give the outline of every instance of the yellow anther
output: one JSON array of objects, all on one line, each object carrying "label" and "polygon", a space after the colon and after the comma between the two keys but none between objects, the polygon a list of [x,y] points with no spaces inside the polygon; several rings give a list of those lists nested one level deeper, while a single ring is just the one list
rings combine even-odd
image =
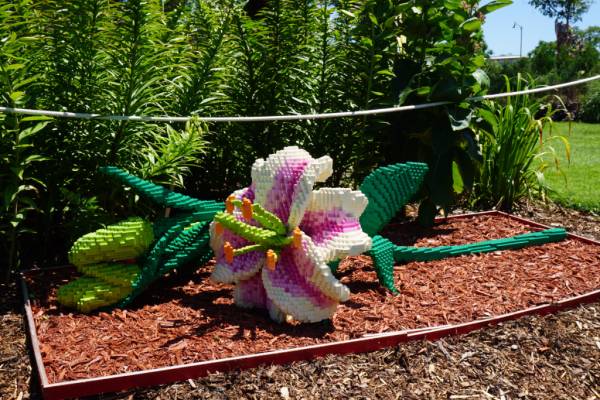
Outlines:
[{"label": "yellow anther", "polygon": [[252,205],[251,201],[246,198],[243,199],[242,210],[242,215],[246,221],[249,221],[253,219],[253,214]]},{"label": "yellow anther", "polygon": [[235,206],[232,204],[231,203],[232,200],[235,200],[235,196],[234,195],[230,195],[226,201],[226,212],[231,215],[233,215],[233,213]]},{"label": "yellow anther", "polygon": [[276,255],[274,251],[272,250],[268,250],[267,253],[267,268],[270,270],[275,270],[276,259]]},{"label": "yellow anther", "polygon": [[299,249],[302,248],[302,233],[298,227],[297,226],[294,230],[294,246]]},{"label": "yellow anther", "polygon": [[217,235],[221,235],[223,232],[225,228],[218,222],[216,222],[215,229],[216,229],[216,233]]},{"label": "yellow anther", "polygon": [[234,250],[232,246],[227,241],[223,248],[226,260],[230,263],[234,262],[233,261],[234,255]]}]

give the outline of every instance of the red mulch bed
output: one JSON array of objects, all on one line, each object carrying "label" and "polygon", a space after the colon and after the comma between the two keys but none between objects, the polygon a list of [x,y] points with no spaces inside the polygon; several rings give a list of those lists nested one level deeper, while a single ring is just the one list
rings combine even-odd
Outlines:
[{"label": "red mulch bed", "polygon": [[[396,283],[402,294],[397,296],[379,287],[370,258],[365,256],[351,257],[343,261],[336,275],[352,292],[351,299],[339,306],[328,327],[317,324],[278,324],[270,320],[267,310],[242,310],[233,304],[232,285],[215,285],[209,279],[212,263],[202,268],[190,278],[176,276],[161,278],[136,299],[127,310],[87,315],[75,313],[58,305],[55,298],[56,288],[77,275],[66,272],[47,272],[41,277],[28,278],[29,287],[35,298],[32,308],[47,374],[51,383],[122,373],[337,341],[361,337],[365,334],[447,324],[455,324],[515,311],[600,289],[600,247],[573,240],[522,249],[427,262],[398,263],[394,266]],[[465,244],[508,237],[539,230],[499,216],[485,216],[462,220],[453,220],[430,227],[408,224],[387,229],[382,235],[399,245],[436,246]]]}]

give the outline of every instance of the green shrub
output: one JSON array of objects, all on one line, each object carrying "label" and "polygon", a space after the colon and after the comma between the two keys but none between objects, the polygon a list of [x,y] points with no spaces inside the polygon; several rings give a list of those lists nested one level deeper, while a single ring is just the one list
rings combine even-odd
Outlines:
[{"label": "green shrub", "polygon": [[[491,82],[490,93],[500,93],[504,90],[505,84],[503,76],[509,76],[512,84],[516,84],[516,78],[519,73],[523,76],[531,75],[535,78],[537,86],[552,85],[573,81],[587,77],[596,75],[600,73],[600,52],[595,48],[597,37],[590,35],[584,36],[585,44],[583,50],[576,52],[562,51],[560,57],[557,56],[557,46],[556,41],[548,42],[542,41],[528,54],[528,58],[521,58],[517,62],[500,64],[490,63],[487,70]],[[559,93],[569,99],[579,99],[586,91],[584,84],[567,88],[560,89]]]},{"label": "green shrub", "polygon": [[[553,124],[551,116],[555,111],[549,110],[545,117],[536,120],[534,116],[541,106],[544,99],[534,100],[533,95],[522,95],[507,98],[505,107],[493,101],[487,101],[478,111],[480,133],[486,137],[482,147],[483,159],[482,168],[476,172],[474,196],[472,200],[475,205],[490,205],[495,207],[510,206],[515,202],[524,198],[545,200],[549,190],[542,171],[554,164],[557,174],[562,171],[556,151],[548,144],[555,140],[563,140],[570,158],[568,142],[563,136],[550,136],[543,138],[543,128],[549,125],[551,131]],[[532,78],[527,81],[518,74],[516,85],[511,87],[509,79],[505,76],[506,92],[525,90],[536,87]],[[540,168],[534,168],[536,159],[543,159],[551,156],[552,162],[542,162]],[[548,150],[542,154],[540,150],[544,144]]]},{"label": "green shrub", "polygon": [[581,122],[594,123],[600,123],[600,81],[595,81],[593,85],[590,86],[588,93],[582,103]]},{"label": "green shrub", "polygon": [[[199,127],[211,146],[200,145],[183,122],[165,125],[138,121],[56,118],[29,138],[31,147],[24,148],[22,154],[40,156],[35,163],[26,165],[24,178],[29,197],[11,197],[16,174],[7,163],[0,164],[0,175],[11,178],[0,183],[0,201],[4,201],[2,242],[5,249],[16,246],[22,232],[36,232],[20,243],[33,249],[48,249],[50,234],[58,228],[66,243],[71,230],[86,229],[131,216],[154,218],[160,212],[128,191],[104,178],[97,168],[109,164],[156,183],[175,182],[192,197],[218,200],[249,183],[247,169],[254,161],[288,145],[299,145],[316,157],[331,155],[336,169],[326,185],[355,186],[377,166],[416,159],[435,165],[420,196],[430,223],[439,206],[447,212],[453,204],[452,163],[457,153],[466,168],[473,166],[468,159],[480,157],[478,142],[470,123],[475,106],[462,100],[486,93],[489,83],[481,53],[485,18],[496,9],[511,4],[511,0],[492,2],[479,7],[475,0],[412,0],[405,2],[386,0],[272,0],[251,20],[238,1],[198,0],[171,2],[163,9],[161,1],[68,0],[57,2],[39,0],[0,0],[0,63],[21,86],[10,88],[5,77],[0,80],[0,105],[107,115],[172,116],[251,116],[305,114],[374,109],[449,100],[457,104],[406,113],[314,120],[216,123]],[[14,117],[3,117],[0,123],[3,133],[0,154],[17,155],[10,141],[19,136],[13,125]],[[23,131],[35,125],[33,121],[16,116]],[[14,91],[26,93],[15,102],[10,97]],[[11,219],[23,230],[11,234]],[[188,166],[188,175],[182,178],[179,168]]]}]

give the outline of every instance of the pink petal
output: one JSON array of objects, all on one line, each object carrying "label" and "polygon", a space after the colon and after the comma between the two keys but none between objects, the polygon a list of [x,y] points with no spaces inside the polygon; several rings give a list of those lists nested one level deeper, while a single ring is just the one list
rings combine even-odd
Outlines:
[{"label": "pink petal", "polygon": [[302,220],[307,207],[311,201],[314,184],[317,182],[322,182],[326,181],[333,171],[333,161],[329,156],[325,156],[313,161],[305,170],[301,178],[294,190],[290,207],[289,216],[287,220],[287,225],[290,230],[298,226]]},{"label": "pink petal", "polygon": [[299,228],[309,236],[315,245],[320,249],[325,263],[351,255],[357,255],[369,250],[373,240],[361,229],[359,218],[368,203],[367,198],[359,191],[352,191],[348,189],[337,188],[333,189],[325,188],[312,193],[312,198],[301,222]]},{"label": "pink petal", "polygon": [[246,198],[252,202],[254,202],[255,196],[254,192],[255,188],[255,184],[253,182],[249,187],[239,190],[233,193],[233,196],[234,194],[236,200],[240,200],[241,201],[245,198]]},{"label": "pink petal", "polygon": [[349,299],[349,290],[334,277],[327,266],[322,260],[315,246],[307,236],[303,235],[303,247],[298,249],[293,246],[289,246],[284,249],[278,259],[274,270],[263,268],[262,278],[268,296],[278,308],[295,319],[302,322],[318,322],[331,316],[335,310],[339,301]]},{"label": "pink petal", "polygon": [[257,307],[262,308],[268,308],[269,299],[267,298],[267,294],[263,284],[262,278],[260,274],[256,274],[246,280],[241,280],[235,284],[234,291],[234,302],[237,306],[247,308]]},{"label": "pink petal", "polygon": [[[238,249],[250,245],[249,241],[238,235],[233,233],[226,229],[221,235],[216,235],[214,225],[211,225],[211,245],[215,252],[216,260],[216,264],[211,275],[211,280],[216,283],[230,283],[237,282],[248,279],[257,273],[265,262],[265,252],[254,251],[233,257],[233,263],[228,263],[223,250],[223,245],[228,242],[231,244],[234,249]],[[235,215],[238,220],[243,220],[240,213],[236,211]],[[254,220],[252,220],[253,225],[258,223]]]},{"label": "pink petal", "polygon": [[[252,168],[252,177],[255,197],[254,201],[276,216],[284,223],[288,223],[291,218],[299,223],[305,208],[310,200],[310,193],[315,182],[326,180],[332,170],[332,161],[328,156],[318,160],[313,159],[309,153],[294,146],[285,148],[269,156],[267,160],[259,159],[255,162]],[[298,225],[288,225],[289,229]]]}]

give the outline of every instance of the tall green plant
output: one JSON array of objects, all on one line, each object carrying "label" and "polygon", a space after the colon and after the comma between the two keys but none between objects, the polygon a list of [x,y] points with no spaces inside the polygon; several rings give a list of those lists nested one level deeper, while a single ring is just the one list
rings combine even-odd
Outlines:
[{"label": "tall green plant", "polygon": [[[13,39],[3,42],[3,47],[13,58],[5,63],[22,64],[27,68],[11,66],[12,81],[24,85],[14,90],[27,92],[13,104],[9,97],[11,90],[3,86],[2,94],[6,94],[5,104],[29,108],[118,115],[172,113],[163,109],[173,103],[168,101],[175,70],[185,52],[175,53],[173,44],[181,41],[182,11],[164,15],[158,2],[130,2],[119,4],[106,0],[70,0],[65,2],[25,1],[18,3],[0,0],[3,38],[11,32]],[[174,182],[178,186],[184,186],[180,167],[196,164],[206,146],[198,135],[177,124],[174,128],[139,122],[60,118],[44,129],[27,138],[38,156],[46,157],[47,162],[27,165],[28,175],[47,184],[28,185],[24,187],[35,186],[40,195],[24,197],[34,199],[40,213],[20,222],[20,228],[38,233],[26,242],[36,248],[40,260],[45,258],[57,233],[72,231],[72,227],[98,226],[129,215],[155,213],[147,204],[119,186],[98,179],[98,166],[114,164],[155,182]],[[22,120],[17,116],[21,131],[32,127],[29,119]],[[14,183],[4,181],[0,186],[2,194],[10,190]],[[2,114],[3,121],[14,121],[13,117]],[[3,241],[7,256],[11,242]],[[1,173],[10,172],[4,164],[0,169]],[[207,132],[206,127],[201,127],[202,136]],[[8,223],[7,216],[3,215],[3,224]],[[4,122],[6,129],[15,130]],[[9,144],[6,135],[2,143]],[[32,153],[31,148],[20,151]],[[6,153],[4,146],[0,153]]]},{"label": "tall green plant", "polygon": [[[352,4],[355,14],[348,10],[342,10],[345,14],[356,17],[356,25],[354,29],[353,54],[359,62],[354,63],[354,72],[358,83],[353,100],[360,109],[365,110],[390,107],[392,103],[390,90],[392,80],[395,76],[392,71],[394,61],[397,57],[396,50],[396,37],[398,33],[398,22],[402,12],[410,7],[410,3],[395,5],[392,1],[370,0],[363,4],[359,3]],[[356,187],[377,165],[383,164],[382,149],[386,139],[385,135],[389,122],[380,116],[373,115],[362,117],[358,128],[353,135],[354,143],[353,181]]]},{"label": "tall green plant", "polygon": [[[354,109],[356,105],[352,98],[346,94],[353,91],[351,87],[356,82],[355,59],[351,28],[356,17],[339,12],[341,6],[342,11],[351,7],[343,0],[339,7],[327,1],[315,2],[317,9],[312,11],[315,17],[313,23],[313,41],[304,45],[306,54],[301,65],[308,72],[298,76],[304,92],[301,100],[297,100],[297,111],[306,114],[319,114]],[[306,150],[317,156],[330,155],[334,160],[334,172],[326,184],[330,186],[346,185],[350,183],[349,175],[351,165],[357,160],[356,148],[357,133],[360,128],[358,119],[334,118],[300,121],[302,133],[300,141]]]},{"label": "tall green plant", "polygon": [[[492,205],[496,207],[509,206],[515,202],[525,198],[533,200],[535,198],[546,199],[549,189],[544,178],[544,170],[554,165],[557,174],[562,173],[566,185],[566,176],[560,167],[558,155],[550,143],[555,140],[561,140],[565,143],[568,157],[570,162],[570,149],[566,137],[552,135],[553,122],[550,116],[558,110],[549,110],[545,117],[536,120],[535,115],[542,105],[545,98],[535,100],[533,94],[511,97],[507,97],[505,106],[493,101],[488,101],[477,110],[478,124],[481,134],[486,136],[483,145],[483,158],[482,169],[477,171],[474,195],[474,204]],[[526,90],[535,87],[534,79],[524,80],[519,73],[515,86],[511,87],[508,77],[506,77],[506,92]],[[550,135],[545,139],[543,132],[546,127]],[[543,161],[549,157],[551,155],[551,161]],[[543,146],[548,150],[542,152]]]},{"label": "tall green plant", "polygon": [[[111,81],[107,66],[109,59],[104,49],[106,45],[106,33],[112,29],[112,14],[114,10],[114,3],[104,0],[70,0],[63,2],[37,2],[32,4],[40,14],[40,23],[28,22],[28,27],[38,34],[40,46],[32,49],[31,54],[36,54],[35,72],[44,77],[36,86],[29,88],[37,102],[34,108],[84,113],[110,114],[108,107]],[[45,195],[41,197],[39,204],[42,213],[32,226],[38,233],[34,246],[39,249],[40,257],[45,259],[51,249],[51,239],[58,234],[59,227],[64,227],[65,210],[73,207],[62,192],[77,192],[85,199],[99,198],[100,193],[108,191],[107,187],[98,184],[94,171],[106,156],[105,146],[108,141],[103,131],[107,124],[89,119],[57,118],[50,129],[41,132],[36,141],[39,152],[52,159],[35,173],[45,178],[47,185]],[[96,227],[100,222],[110,218],[103,208],[97,213],[103,217],[88,222]]]},{"label": "tall green plant", "polygon": [[[0,159],[3,163],[0,167],[0,194],[4,203],[0,215],[0,233],[7,236],[9,246],[6,282],[8,282],[12,269],[19,266],[19,247],[18,240],[22,234],[36,233],[23,225],[29,211],[39,211],[34,198],[45,187],[44,182],[32,174],[31,167],[34,162],[46,161],[46,158],[36,154],[32,138],[49,123],[36,121],[52,119],[47,117],[23,117],[19,114],[0,114]],[[31,98],[23,89],[38,78],[30,72],[31,60],[20,55],[38,38],[20,35],[21,25],[29,19],[37,19],[36,15],[28,6],[28,0],[0,9],[0,103],[13,108],[22,108],[30,104]]]},{"label": "tall green plant", "polygon": [[[39,233],[28,243],[42,250],[43,257],[52,250],[51,239],[86,226],[80,219],[89,219],[94,227],[130,216],[154,217],[156,210],[130,192],[99,178],[98,166],[111,164],[154,182],[170,184],[173,177],[186,193],[203,199],[220,199],[248,183],[246,171],[256,158],[264,157],[287,145],[299,145],[315,156],[332,155],[336,169],[326,185],[354,185],[377,166],[406,161],[425,161],[430,166],[425,188],[418,194],[424,222],[431,222],[438,206],[448,213],[453,197],[453,164],[468,190],[475,170],[471,159],[481,160],[472,103],[460,103],[467,97],[484,93],[488,84],[479,55],[485,15],[511,1],[496,1],[479,8],[474,1],[442,0],[413,0],[403,3],[393,0],[272,0],[250,20],[237,0],[175,1],[163,9],[161,0],[116,2],[107,0],[25,1],[0,0],[0,10],[20,9],[19,15],[28,15],[16,29],[20,38],[34,35],[41,39],[16,50],[16,56],[30,60],[27,74],[41,78],[22,87],[27,108],[119,115],[162,116],[240,116],[306,114],[371,109],[448,100],[456,105],[427,110],[365,117],[244,123],[215,123],[201,129],[210,147],[191,139],[181,122],[164,125],[137,121],[60,118],[30,138],[36,153],[52,160],[28,165],[31,176],[48,185],[35,200],[41,214],[28,216],[25,226]],[[188,175],[180,175],[179,168],[187,164],[201,166],[188,168]]]}]

